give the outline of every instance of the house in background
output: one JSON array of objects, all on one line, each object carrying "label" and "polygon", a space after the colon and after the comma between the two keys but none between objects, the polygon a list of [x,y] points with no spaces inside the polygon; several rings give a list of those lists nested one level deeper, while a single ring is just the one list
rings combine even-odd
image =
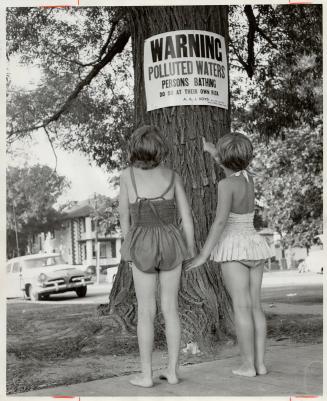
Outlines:
[{"label": "house in background", "polygon": [[117,265],[120,260],[121,234],[117,231],[115,234],[106,235],[100,231],[96,232],[95,223],[90,216],[92,209],[88,199],[76,204],[65,210],[63,220],[60,228],[55,228],[47,233],[41,233],[33,236],[33,245],[31,251],[32,253],[45,252],[60,252],[67,263],[72,264],[81,264],[87,266],[96,266],[96,236],[98,237],[100,266],[108,266]]}]

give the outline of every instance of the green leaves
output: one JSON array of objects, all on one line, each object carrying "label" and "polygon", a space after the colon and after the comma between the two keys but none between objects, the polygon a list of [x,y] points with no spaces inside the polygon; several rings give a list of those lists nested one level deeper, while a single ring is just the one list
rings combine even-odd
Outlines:
[{"label": "green leaves", "polygon": [[[104,7],[94,8],[82,7],[80,8],[47,10],[40,8],[9,8],[7,14],[8,47],[7,52],[8,56],[16,55],[22,63],[38,65],[41,77],[38,87],[31,92],[27,92],[16,86],[12,79],[8,79],[7,120],[8,142],[30,135],[30,127],[40,127],[61,108],[75,89],[77,84],[87,77],[97,63],[101,62],[114,42],[124,29],[124,18],[117,18],[121,8]],[[82,151],[101,166],[105,166],[109,170],[117,167],[126,146],[126,137],[131,129],[133,113],[132,80],[132,59],[129,47],[121,53],[116,53],[114,62],[105,66],[91,82],[65,107],[59,119],[50,123],[48,128],[55,144],[68,150],[77,149]]]},{"label": "green leaves", "polygon": [[[314,237],[322,231],[322,49],[321,26],[322,20],[322,10],[320,5],[312,5],[308,7],[292,6],[292,12],[288,6],[278,6],[275,10],[268,6],[255,6],[255,12],[272,40],[277,46],[276,50],[269,49],[269,43],[257,43],[256,71],[252,81],[242,74],[231,71],[232,83],[232,126],[234,130],[242,130],[249,133],[254,143],[255,160],[254,165],[258,172],[256,179],[256,187],[259,199],[268,207],[267,216],[268,224],[283,235],[283,242],[303,246],[310,246],[314,241]],[[233,80],[234,74],[237,79]]]},{"label": "green leaves", "polygon": [[[233,113],[242,122],[243,128],[248,131],[256,132],[261,136],[267,138],[287,135],[287,129],[306,124],[313,126],[315,117],[322,113],[322,39],[321,35],[322,17],[322,9],[320,5],[310,5],[309,7],[295,6],[285,6],[278,6],[275,11],[269,6],[254,6],[254,10],[261,25],[274,43],[278,46],[274,50],[268,42],[256,41],[256,71],[252,80],[234,72],[233,63],[231,63],[232,91],[232,103]],[[242,30],[230,31],[235,36],[234,41],[241,35]],[[234,74],[236,78],[233,83]]]},{"label": "green leaves", "polygon": [[26,236],[33,233],[46,232],[60,224],[60,214],[54,207],[58,197],[70,186],[65,177],[60,176],[49,167],[37,164],[31,167],[25,167],[21,168],[15,167],[7,167],[7,229],[9,233],[15,230],[16,225],[19,233]]},{"label": "green leaves", "polygon": [[257,196],[268,205],[267,218],[269,225],[285,236],[284,241],[289,244],[308,247],[314,243],[314,237],[322,232],[322,189],[323,185],[322,172],[322,162],[323,137],[322,122],[313,129],[307,126],[296,129],[289,129],[284,140],[280,138],[270,140],[267,146],[253,137],[257,157],[254,161],[254,165],[258,172],[256,183]]},{"label": "green leaves", "polygon": [[90,200],[90,205],[92,209],[90,216],[97,226],[100,232],[106,235],[109,234],[116,233],[120,225],[119,219],[118,202],[118,198],[110,198],[106,196],[97,194],[94,198]]}]

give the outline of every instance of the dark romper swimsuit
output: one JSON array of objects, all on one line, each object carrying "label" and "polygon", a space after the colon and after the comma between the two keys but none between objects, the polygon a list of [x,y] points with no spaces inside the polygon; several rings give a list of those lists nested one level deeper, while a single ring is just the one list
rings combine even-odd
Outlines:
[{"label": "dark romper swimsuit", "polygon": [[123,243],[121,250],[121,256],[123,261],[133,262],[138,269],[147,273],[155,273],[160,271],[171,270],[179,265],[187,258],[188,252],[181,232],[178,228],[176,222],[176,209],[175,198],[171,199],[165,199],[164,197],[174,185],[175,173],[172,171],[172,178],[169,185],[162,195],[154,198],[142,198],[138,196],[133,167],[130,170],[131,178],[136,197],[136,201],[129,204],[132,224]]}]

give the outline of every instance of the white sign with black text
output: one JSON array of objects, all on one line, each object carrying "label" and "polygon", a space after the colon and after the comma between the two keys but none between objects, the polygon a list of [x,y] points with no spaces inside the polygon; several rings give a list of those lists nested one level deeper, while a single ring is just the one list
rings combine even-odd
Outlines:
[{"label": "white sign with black text", "polygon": [[147,111],[153,110],[165,107],[184,105],[201,105],[214,106],[228,109],[228,74],[226,49],[224,37],[215,33],[197,30],[181,30],[179,31],[167,32],[153,36],[145,40],[144,49],[144,75],[147,105]]}]

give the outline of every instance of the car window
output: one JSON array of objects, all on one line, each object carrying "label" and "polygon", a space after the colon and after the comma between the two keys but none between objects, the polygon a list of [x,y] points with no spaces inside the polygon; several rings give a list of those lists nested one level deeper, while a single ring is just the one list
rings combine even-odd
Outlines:
[{"label": "car window", "polygon": [[6,265],[7,272],[8,274],[11,270],[11,263],[10,263]]},{"label": "car window", "polygon": [[20,272],[20,263],[18,262],[16,262],[13,264],[12,273],[16,273]]},{"label": "car window", "polygon": [[65,263],[62,257],[63,256],[54,256],[56,257],[50,256],[49,257],[39,258],[35,259],[27,260],[25,262],[26,267],[31,268],[38,268],[43,267],[54,266],[59,264],[63,264]]}]

